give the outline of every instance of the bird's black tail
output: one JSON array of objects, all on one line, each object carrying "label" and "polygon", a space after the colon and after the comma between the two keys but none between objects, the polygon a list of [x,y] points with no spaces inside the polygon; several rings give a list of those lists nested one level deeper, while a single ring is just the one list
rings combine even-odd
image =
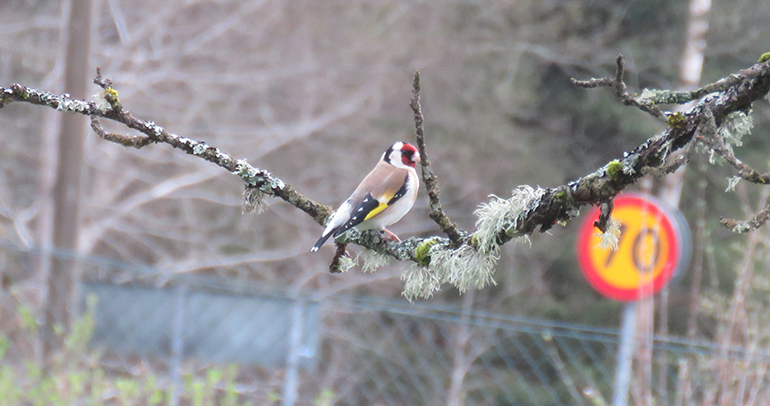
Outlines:
[{"label": "bird's black tail", "polygon": [[328,233],[329,234],[322,235],[316,243],[310,250],[311,253],[318,251],[318,250],[334,232],[334,230],[333,230]]}]

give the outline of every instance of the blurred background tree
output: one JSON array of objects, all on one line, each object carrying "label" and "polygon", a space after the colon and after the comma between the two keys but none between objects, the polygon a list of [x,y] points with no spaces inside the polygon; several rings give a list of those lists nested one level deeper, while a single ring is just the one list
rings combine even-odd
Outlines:
[{"label": "blurred background tree", "polygon": [[[484,1],[177,1],[164,2],[107,0],[94,2],[89,69],[81,73],[90,79],[97,65],[115,82],[122,102],[137,115],[152,119],[175,133],[205,141],[266,168],[316,200],[334,206],[344,199],[387,144],[412,138],[413,124],[408,104],[413,71],[422,71],[423,107],[432,162],[441,182],[445,210],[463,228],[473,228],[475,206],[490,194],[505,195],[519,184],[556,186],[594,170],[663,129],[644,113],[623,107],[608,93],[571,87],[569,77],[605,76],[613,71],[615,55],[625,54],[630,88],[676,88],[688,14],[686,1],[647,0]],[[344,293],[397,297],[402,289],[397,263],[373,273],[327,274],[329,248],[314,256],[307,253],[321,228],[290,206],[273,200],[266,214],[240,215],[241,184],[221,169],[160,145],[135,152],[86,134],[76,251],[129,263],[151,265],[172,274],[198,273],[318,290],[325,295]],[[598,296],[581,277],[573,251],[577,221],[544,235],[533,235],[532,245],[505,246],[495,276],[498,285],[473,294],[474,306],[492,311],[609,326],[618,325],[619,304]],[[0,224],[5,239],[26,247],[51,248],[51,220],[59,114],[16,103],[0,114],[0,136],[5,141],[0,164]],[[0,0],[0,84],[19,83],[46,90],[74,91],[62,87],[69,2],[38,0]],[[714,3],[702,80],[707,83],[755,62],[770,36],[770,3],[763,0]],[[714,294],[732,292],[745,238],[718,227],[717,217],[746,217],[760,192],[740,183],[735,194],[724,194],[729,168],[711,167],[705,175],[706,248],[704,285]],[[754,134],[738,152],[756,168],[766,168],[770,109],[756,109]],[[670,332],[684,334],[691,272],[679,276],[670,289]],[[400,235],[433,235],[438,229],[428,218],[427,198],[421,194],[414,210],[392,230]],[[42,305],[47,267],[42,263],[37,274],[13,276],[13,283]],[[681,205],[691,224],[695,224],[696,174],[687,174]],[[448,288],[432,300],[461,304],[457,291]],[[699,333],[711,338],[716,333],[706,314]]]}]

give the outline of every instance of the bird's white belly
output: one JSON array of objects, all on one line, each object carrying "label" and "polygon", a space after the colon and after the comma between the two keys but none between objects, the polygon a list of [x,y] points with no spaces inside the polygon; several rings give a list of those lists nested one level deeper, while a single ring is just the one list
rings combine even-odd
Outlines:
[{"label": "bird's white belly", "polygon": [[402,218],[410,211],[416,200],[419,183],[415,175],[409,178],[410,184],[405,195],[380,213],[372,218],[361,223],[355,227],[360,230],[379,229],[385,228],[397,222]]},{"label": "bird's white belly", "polygon": [[381,213],[373,218],[365,221],[356,226],[359,230],[380,229],[387,227],[399,221],[410,210],[414,203],[413,199],[406,199],[410,196],[404,196],[404,198],[400,199]]}]

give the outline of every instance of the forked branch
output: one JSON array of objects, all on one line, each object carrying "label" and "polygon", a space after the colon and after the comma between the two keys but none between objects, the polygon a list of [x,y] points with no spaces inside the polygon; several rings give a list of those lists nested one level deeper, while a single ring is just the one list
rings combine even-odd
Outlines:
[{"label": "forked branch", "polygon": [[[423,177],[431,203],[431,217],[448,237],[409,238],[401,242],[385,240],[376,231],[360,232],[353,230],[337,241],[344,244],[353,243],[400,260],[412,261],[430,272],[448,268],[444,265],[470,260],[487,270],[493,264],[499,247],[511,239],[530,234],[537,229],[544,231],[575,216],[581,206],[607,204],[621,191],[647,173],[665,173],[681,162],[666,163],[666,158],[674,151],[691,146],[694,139],[707,141],[708,145],[738,169],[741,177],[754,182],[767,183],[768,176],[749,168],[717,142],[704,135],[729,123],[736,113],[747,113],[755,102],[765,97],[770,89],[770,62],[760,63],[692,92],[646,91],[639,96],[629,93],[624,82],[624,63],[621,55],[616,61],[615,77],[584,81],[572,80],[575,85],[588,88],[610,86],[623,104],[634,106],[666,122],[669,126],[666,130],[594,172],[561,186],[546,188],[518,187],[508,199],[494,197],[475,212],[480,217],[472,235],[458,229],[445,214],[440,204],[436,176],[432,172],[425,147],[423,119],[419,98],[420,90],[419,74],[415,76],[414,93],[411,104],[414,115],[418,145],[423,161]],[[245,185],[250,206],[257,207],[263,196],[278,197],[309,215],[319,224],[323,224],[331,212],[330,208],[303,195],[267,170],[256,168],[243,159],[238,159],[204,142],[173,134],[152,121],[139,119],[124,108],[110,82],[98,72],[95,82],[103,89],[100,100],[83,101],[14,84],[0,89],[0,108],[14,102],[23,102],[90,116],[93,130],[103,139],[123,145],[138,148],[157,143],[167,144],[188,154],[207,160],[240,177]],[[691,100],[708,94],[686,113],[671,114],[662,110],[660,104]],[[137,131],[136,135],[109,134],[102,127],[98,119],[110,119]],[[421,274],[436,283],[449,281],[463,287],[463,281],[429,275]],[[749,223],[751,227],[764,221],[768,216],[761,213]],[[481,280],[489,282],[489,275],[482,275]]]},{"label": "forked branch", "polygon": [[457,244],[467,233],[459,229],[450,219],[445,213],[440,202],[440,191],[438,187],[438,178],[433,172],[426,152],[424,132],[424,121],[420,101],[421,84],[420,83],[420,73],[416,72],[414,77],[413,86],[413,97],[411,98],[410,105],[413,112],[416,130],[416,141],[421,157],[422,176],[429,199],[429,203],[431,211],[429,217],[437,223],[441,229],[450,239],[453,243]]}]

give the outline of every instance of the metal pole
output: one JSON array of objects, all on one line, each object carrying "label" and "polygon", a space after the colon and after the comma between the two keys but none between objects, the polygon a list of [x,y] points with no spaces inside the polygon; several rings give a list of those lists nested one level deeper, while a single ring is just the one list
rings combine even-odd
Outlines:
[{"label": "metal pole", "polygon": [[299,298],[295,298],[292,306],[291,315],[291,324],[289,334],[289,346],[286,372],[283,391],[283,406],[294,406],[298,392],[298,372],[300,352],[300,348],[302,344],[303,327],[304,321],[303,313],[304,301]]},{"label": "metal pole", "polygon": [[170,402],[170,406],[177,406],[179,402],[179,397],[182,393],[181,370],[181,364],[183,356],[184,346],[184,332],[187,285],[183,283],[176,288],[175,297],[176,301],[175,306],[175,310],[172,327],[171,346],[171,364],[172,392]]},{"label": "metal pole", "polygon": [[631,380],[633,356],[635,345],[637,306],[636,302],[629,302],[624,307],[621,325],[621,333],[617,359],[617,364],[615,376],[614,389],[613,406],[626,406],[628,402],[629,385]]}]

